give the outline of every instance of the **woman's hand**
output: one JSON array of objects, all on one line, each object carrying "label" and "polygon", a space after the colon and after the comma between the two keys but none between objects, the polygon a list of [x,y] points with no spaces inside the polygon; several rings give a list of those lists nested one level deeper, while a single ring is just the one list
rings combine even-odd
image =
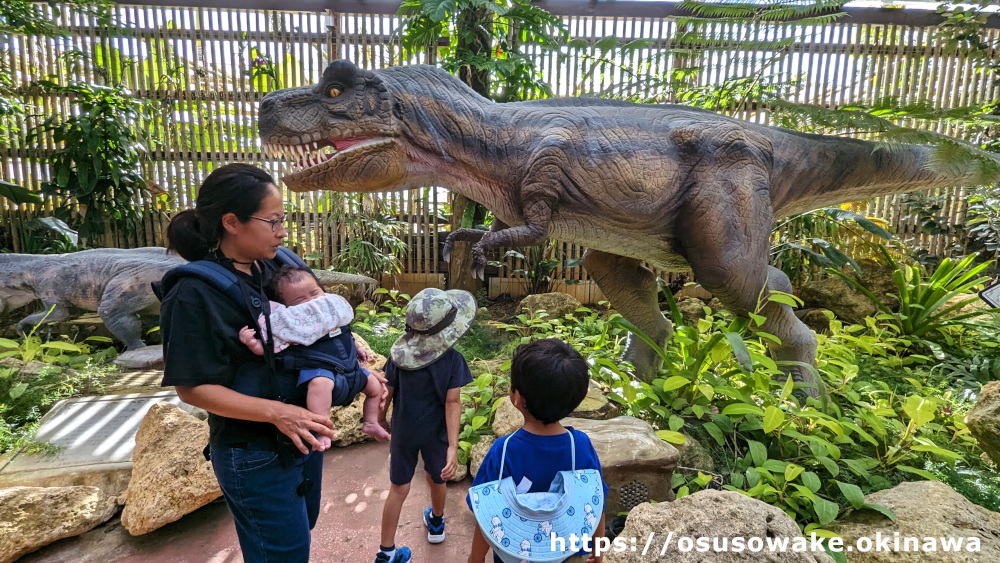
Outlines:
[{"label": "woman's hand", "polygon": [[329,416],[314,413],[304,408],[277,402],[280,406],[276,409],[271,422],[284,434],[289,437],[299,451],[304,454],[310,453],[310,449],[317,451],[321,450],[320,443],[312,432],[332,438],[334,437],[333,424]]}]

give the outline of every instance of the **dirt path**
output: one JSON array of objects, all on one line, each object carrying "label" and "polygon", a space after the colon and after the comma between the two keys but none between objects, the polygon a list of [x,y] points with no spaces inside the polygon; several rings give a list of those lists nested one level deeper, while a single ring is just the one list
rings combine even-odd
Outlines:
[{"label": "dirt path", "polygon": [[[143,536],[133,537],[121,526],[118,517],[84,535],[59,541],[22,558],[21,562],[111,563],[115,562],[170,563],[234,563],[243,562],[231,516],[221,500],[186,516],[179,521]],[[388,444],[365,443],[331,450],[325,454],[322,511],[313,534],[311,561],[360,563],[373,561],[378,545],[383,500],[388,491]],[[417,474],[403,510],[395,544],[411,547],[414,562],[457,563],[466,561],[475,522],[463,499],[471,480],[449,485],[446,509],[447,539],[442,544],[432,545],[426,541],[426,530],[422,523],[422,512],[430,503],[429,492],[422,475]]]}]

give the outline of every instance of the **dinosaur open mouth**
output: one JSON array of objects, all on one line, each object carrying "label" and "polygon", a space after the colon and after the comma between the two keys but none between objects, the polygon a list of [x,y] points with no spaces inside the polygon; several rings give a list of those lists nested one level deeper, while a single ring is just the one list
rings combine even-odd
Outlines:
[{"label": "dinosaur open mouth", "polygon": [[354,147],[380,141],[383,139],[341,139],[331,140],[325,139],[303,144],[286,144],[265,142],[263,146],[264,152],[273,158],[283,158],[292,164],[292,174],[297,174],[309,169],[322,165],[342,152],[346,152]]}]

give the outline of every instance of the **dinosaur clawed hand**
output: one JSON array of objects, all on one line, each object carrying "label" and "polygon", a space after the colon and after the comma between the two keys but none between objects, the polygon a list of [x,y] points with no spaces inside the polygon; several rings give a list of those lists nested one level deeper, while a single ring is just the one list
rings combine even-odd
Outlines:
[{"label": "dinosaur clawed hand", "polygon": [[473,245],[472,254],[472,265],[470,269],[473,277],[480,280],[485,280],[485,267],[487,263],[487,259],[485,253],[479,244]]}]

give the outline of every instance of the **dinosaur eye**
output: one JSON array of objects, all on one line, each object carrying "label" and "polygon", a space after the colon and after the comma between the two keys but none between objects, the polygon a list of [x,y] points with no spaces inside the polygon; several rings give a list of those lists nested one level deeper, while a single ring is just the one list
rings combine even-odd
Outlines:
[{"label": "dinosaur eye", "polygon": [[331,98],[335,98],[340,95],[341,91],[337,88],[336,87],[332,87],[329,91],[329,95]]}]

